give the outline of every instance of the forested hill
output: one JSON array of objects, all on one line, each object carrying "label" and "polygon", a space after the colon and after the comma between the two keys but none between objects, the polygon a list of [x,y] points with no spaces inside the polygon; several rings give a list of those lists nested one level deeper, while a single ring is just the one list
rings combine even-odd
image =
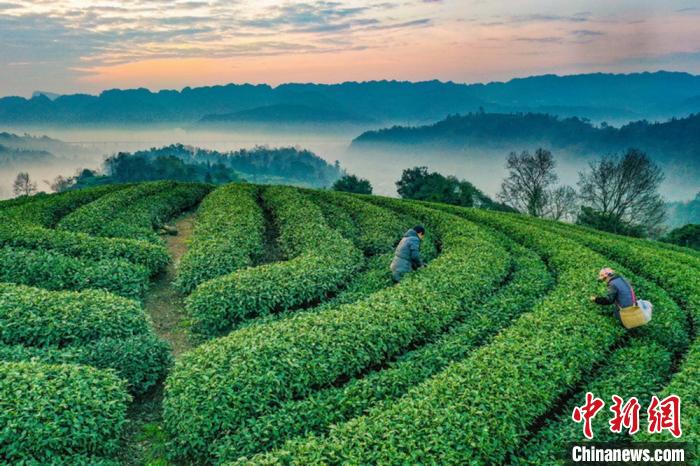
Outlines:
[{"label": "forested hill", "polygon": [[646,121],[637,121],[618,128],[606,125],[595,126],[586,120],[575,118],[560,118],[546,114],[526,113],[507,114],[478,112],[465,115],[455,115],[431,125],[414,127],[400,126],[363,133],[353,141],[353,147],[365,147],[373,145],[397,145],[402,146],[419,145],[463,147],[502,147],[524,149],[533,145],[543,145],[549,148],[566,150],[576,153],[594,153],[601,154],[620,151],[633,147],[646,151],[659,160],[685,160],[694,165],[700,164],[700,113],[681,119],[674,119],[661,123],[650,123]]},{"label": "forested hill", "polygon": [[538,112],[611,121],[666,118],[700,111],[700,76],[676,72],[613,74],[596,73],[566,76],[544,75],[483,84],[463,84],[436,81],[418,82],[379,81],[334,84],[285,84],[275,87],[265,85],[233,84],[152,92],[146,89],[109,90],[97,95],[76,94],[49,98],[44,94],[38,94],[30,99],[15,97],[0,98],[0,124],[68,125],[97,124],[194,123],[205,117],[212,120],[231,118],[240,120],[264,118],[266,122],[283,122],[300,118],[300,106],[313,109],[326,120],[355,119],[392,123],[397,122],[421,123],[438,120],[449,114],[475,111],[482,107],[491,112]]},{"label": "forested hill", "polygon": [[174,157],[189,165],[200,164],[216,165],[220,164],[236,172],[248,181],[260,183],[278,182],[288,184],[296,184],[314,187],[325,187],[329,186],[342,175],[342,171],[338,165],[331,165],[311,151],[292,147],[270,148],[264,146],[228,152],[221,152],[177,144],[140,151],[130,154],[119,154],[135,158],[154,159],[168,157]]}]

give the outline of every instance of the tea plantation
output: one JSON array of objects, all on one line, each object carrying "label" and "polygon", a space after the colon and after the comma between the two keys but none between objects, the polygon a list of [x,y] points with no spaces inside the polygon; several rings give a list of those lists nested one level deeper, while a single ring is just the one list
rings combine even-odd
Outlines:
[{"label": "tea plantation", "polygon": [[[564,464],[563,448],[570,442],[582,440],[581,425],[571,422],[571,411],[589,391],[604,399],[636,396],[644,407],[653,394],[682,396],[683,440],[700,445],[700,347],[695,333],[700,316],[700,254],[686,249],[523,216],[443,205],[279,186],[233,184],[221,187],[168,181],[102,187],[0,202],[0,463],[25,465],[210,464],[308,465],[313,464]],[[632,281],[639,296],[654,302],[654,319],[648,326],[626,332],[607,309],[591,303],[588,296],[605,291],[595,277],[603,266],[613,267]],[[176,278],[166,284],[178,298],[179,329],[187,334],[190,347],[174,358],[171,343],[149,294],[172,265]],[[388,268],[395,246],[406,230],[421,222],[429,232],[420,249],[428,265],[394,285]],[[182,215],[193,218],[192,235],[180,240],[187,250],[175,264],[164,229]],[[611,434],[602,415],[593,422],[597,440],[630,443],[671,438],[663,436]],[[135,412],[146,400],[154,406],[150,437],[135,424]]]}]

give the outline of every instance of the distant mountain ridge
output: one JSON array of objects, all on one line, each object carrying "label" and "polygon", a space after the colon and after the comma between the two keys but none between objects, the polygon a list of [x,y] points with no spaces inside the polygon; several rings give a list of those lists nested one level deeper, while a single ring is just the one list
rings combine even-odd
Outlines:
[{"label": "distant mountain ridge", "polygon": [[336,123],[343,122],[350,123],[367,122],[368,120],[340,109],[330,109],[298,104],[276,104],[259,107],[232,113],[206,115],[198,122],[203,124],[214,123],[270,123],[275,122],[298,123]]},{"label": "distant mountain ridge", "polygon": [[17,149],[0,144],[0,168],[24,168],[28,166],[34,166],[54,160],[55,158],[52,154],[46,151],[37,150]]},{"label": "distant mountain ridge", "polygon": [[683,162],[690,167],[700,168],[700,113],[684,118],[676,118],[660,123],[651,123],[644,121],[633,122],[618,128],[606,125],[594,126],[589,122],[576,117],[560,118],[551,115],[532,113],[518,113],[510,114],[477,112],[464,115],[454,115],[430,125],[416,126],[397,126],[363,133],[351,143],[354,148],[363,148],[373,146],[390,145],[403,147],[416,146],[463,148],[475,147],[502,148],[506,150],[522,150],[536,145],[555,150],[564,150],[580,154],[604,154],[618,152],[633,147],[646,151],[657,160]]},{"label": "distant mountain ridge", "polygon": [[[363,119],[392,123],[423,123],[444,118],[448,114],[473,112],[482,107],[490,112],[539,112],[617,122],[639,119],[661,119],[700,111],[700,76],[679,72],[660,71],[652,73],[615,74],[599,73],[564,76],[544,75],[483,84],[463,84],[436,81],[414,82],[387,81],[347,82],[340,84],[283,84],[274,88],[268,85],[234,84],[152,92],[146,89],[108,90],[96,96],[83,94],[63,95],[52,100],[42,93],[30,99],[15,97],[0,98],[0,124],[61,125],[118,124],[192,124],[204,118],[216,119],[215,115],[239,115],[242,119],[249,111],[251,118],[259,118],[264,108],[298,108],[302,106],[313,108],[326,118],[347,114]],[[267,115],[267,122],[287,122],[289,115]]]}]

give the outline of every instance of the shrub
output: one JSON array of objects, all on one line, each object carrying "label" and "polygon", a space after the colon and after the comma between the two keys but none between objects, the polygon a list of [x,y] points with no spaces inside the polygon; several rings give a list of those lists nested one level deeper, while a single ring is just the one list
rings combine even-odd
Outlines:
[{"label": "shrub", "polygon": [[378,409],[332,429],[327,439],[312,438],[291,443],[273,453],[255,458],[251,463],[262,464],[269,462],[346,462],[354,464],[380,464],[389,463],[492,464],[502,462],[516,447],[534,420],[549,409],[559,396],[575,385],[589,368],[601,360],[605,353],[622,334],[621,328],[609,319],[601,316],[587,298],[595,283],[589,278],[602,266],[603,258],[571,241],[505,220],[484,211],[469,210],[465,215],[478,220],[488,218],[491,224],[533,247],[548,260],[560,280],[554,290],[535,306],[532,312],[524,314],[513,325],[496,336],[492,343],[477,350],[469,357],[448,367],[441,373],[410,391],[405,397],[385,409]]},{"label": "shrub", "polygon": [[[695,323],[700,322],[700,277],[696,268],[678,259],[682,253],[662,249],[654,243],[640,243],[615,237],[592,234],[588,232],[575,231],[562,227],[557,227],[589,246],[634,268],[658,283],[689,313],[690,317]],[[698,425],[700,421],[700,386],[697,382],[700,369],[700,360],[697,339],[693,344],[680,370],[673,378],[669,386],[663,393],[667,394],[674,393],[682,397],[684,415],[682,419],[684,427],[685,440],[692,443],[700,437],[690,426]],[[659,313],[655,313],[654,319],[659,318]],[[640,438],[650,440],[646,435]]]},{"label": "shrub", "polygon": [[[561,410],[561,414],[547,420],[544,425],[533,438],[528,441],[519,452],[510,459],[509,464],[567,464],[562,453],[568,444],[582,441],[581,425],[571,421],[571,413],[576,405],[580,405],[585,398],[586,392],[590,392],[603,399],[608,407],[614,394],[621,396],[626,400],[634,395],[643,406],[655,391],[663,384],[671,368],[671,357],[668,351],[649,339],[631,340],[630,345],[615,352],[610,356],[608,364],[579,390]],[[627,433],[615,434],[609,430],[607,413],[601,412],[599,416],[593,419],[592,426],[596,442],[626,442],[632,439]]]},{"label": "shrub", "polygon": [[91,235],[102,236],[105,227],[116,217],[145,197],[152,195],[175,186],[175,182],[165,181],[157,181],[132,185],[122,190],[109,194],[83,206],[62,219],[57,225],[58,229],[87,233]]},{"label": "shrub", "polygon": [[356,227],[357,232],[352,239],[367,255],[372,255],[391,252],[406,230],[414,226],[404,221],[394,212],[349,195],[324,191],[318,191],[314,194],[319,200],[328,202],[349,213]]},{"label": "shrub", "polygon": [[105,195],[118,191],[126,187],[126,185],[110,185],[49,195],[41,194],[25,198],[21,201],[13,203],[13,208],[4,210],[0,213],[0,217],[9,218],[23,222],[46,227],[53,227],[64,216],[84,205],[94,201]]},{"label": "shrub", "polygon": [[160,244],[161,240],[154,229],[162,228],[166,221],[181,212],[190,209],[200,201],[211,189],[210,185],[191,183],[181,183],[144,197],[133,204],[124,208],[117,215],[101,228],[99,235],[109,237],[117,237],[144,240]]},{"label": "shrub", "polygon": [[510,280],[479,308],[466,307],[461,311],[460,320],[451,330],[433,342],[405,354],[378,371],[371,372],[340,387],[331,387],[320,390],[301,400],[291,400],[283,403],[271,414],[248,420],[243,428],[222,439],[214,447],[220,460],[233,459],[280,446],[285,440],[299,436],[324,432],[333,424],[337,424],[363,414],[380,404],[388,404],[404,395],[410,388],[442,370],[449,363],[463,359],[476,347],[482,345],[517,316],[531,307],[553,282],[545,266],[537,256],[520,247],[514,246],[515,267]]},{"label": "shrub", "polygon": [[43,249],[70,256],[93,260],[116,259],[124,259],[147,268],[150,275],[155,275],[165,267],[170,261],[170,257],[165,247],[140,241],[116,238],[105,238],[93,237],[86,234],[47,229],[42,227],[13,222],[0,223],[0,246],[12,246],[33,249]]},{"label": "shrub", "polygon": [[328,227],[320,210],[307,198],[294,188],[266,187],[263,194],[272,211],[279,230],[278,244],[283,255],[290,260],[245,269],[202,283],[187,299],[186,306],[193,320],[193,332],[200,335],[213,336],[225,332],[246,319],[308,304],[338,290],[352,275],[362,263],[360,254],[350,242]]},{"label": "shrub", "polygon": [[92,455],[109,457],[115,453],[119,446],[119,438],[125,423],[127,404],[130,399],[123,382],[112,373],[84,366],[68,365],[48,365],[31,362],[8,363],[0,361],[0,450],[3,460],[13,464],[31,463],[48,464],[65,455]]},{"label": "shrub", "polygon": [[688,446],[696,448],[700,439],[697,427],[700,423],[700,405],[697,400],[700,393],[700,341],[696,339],[687,355],[679,372],[674,375],[667,387],[657,393],[660,399],[673,394],[681,397],[682,409],[681,423],[683,435],[681,439],[674,439],[667,431],[662,434],[650,434],[646,432],[641,432],[633,439],[640,442],[679,441],[685,442]]},{"label": "shrub", "polygon": [[151,333],[124,338],[103,338],[85,343],[61,348],[57,347],[29,347],[21,345],[7,346],[0,345],[0,361],[24,361],[33,360],[39,362],[53,364],[78,364],[92,366],[99,369],[114,369],[117,375],[126,381],[129,392],[135,395],[142,395],[163,378],[172,362],[169,345]]},{"label": "shrub", "polygon": [[508,269],[508,255],[503,248],[493,243],[488,235],[471,224],[451,216],[416,207],[412,210],[441,235],[443,254],[421,272],[408,277],[399,285],[379,292],[353,304],[326,311],[242,329],[201,346],[181,358],[167,379],[164,406],[165,427],[172,439],[172,455],[203,459],[212,441],[241,428],[247,418],[264,415],[285,400],[301,399],[342,377],[354,377],[367,368],[399,355],[412,345],[435,336],[451,323],[462,306],[480,299],[498,284]]},{"label": "shrub", "polygon": [[99,261],[82,260],[49,251],[7,247],[0,247],[0,281],[39,287],[51,290],[69,290],[102,289],[130,298],[141,298],[147,287],[149,275],[145,267],[120,259],[110,259]]},{"label": "shrub", "polygon": [[264,231],[265,223],[262,210],[257,202],[258,188],[252,185],[240,184],[232,184],[217,189],[206,197],[198,209],[190,248],[182,258],[178,266],[177,288],[184,293],[190,293],[201,283],[252,265],[255,259],[261,256],[263,252]]},{"label": "shrub", "polygon": [[134,301],[113,295],[104,291],[91,290],[80,292],[50,291],[18,285],[0,284],[0,342],[8,345],[21,344],[29,346],[41,346],[77,344],[105,337],[123,338],[146,333],[149,328],[150,322],[141,306]]},{"label": "shrub", "polygon": [[66,217],[58,225],[59,229],[82,232],[97,236],[137,239],[158,243],[159,239],[153,230],[163,225],[164,221],[176,214],[193,206],[212,188],[208,185],[193,183],[177,183],[169,181],[154,182],[138,184],[105,196],[82,207]]}]

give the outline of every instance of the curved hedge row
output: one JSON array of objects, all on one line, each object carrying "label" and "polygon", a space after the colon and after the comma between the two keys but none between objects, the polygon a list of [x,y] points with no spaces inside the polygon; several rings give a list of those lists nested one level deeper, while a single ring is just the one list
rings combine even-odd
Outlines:
[{"label": "curved hedge row", "polygon": [[123,382],[112,373],[84,366],[70,365],[49,365],[31,362],[8,363],[0,361],[0,452],[4,461],[13,464],[49,464],[58,457],[78,455],[110,457],[115,454],[119,446],[119,438],[125,422],[127,406],[130,399]]},{"label": "curved hedge row", "polygon": [[278,243],[281,251],[290,260],[245,269],[204,282],[186,299],[186,307],[193,320],[193,333],[205,336],[214,336],[231,329],[245,319],[310,303],[338,290],[362,264],[361,255],[354,246],[326,224],[320,209],[301,193],[293,188],[276,186],[264,188],[263,198],[273,212],[279,231]]},{"label": "curved hedge row", "polygon": [[310,434],[324,432],[333,424],[337,424],[366,413],[370,409],[382,403],[387,404],[404,395],[409,389],[443,369],[446,365],[464,358],[476,347],[482,345],[519,315],[529,309],[550,287],[552,280],[543,262],[534,254],[518,246],[510,245],[514,253],[514,269],[509,282],[478,308],[463,308],[461,322],[437,340],[402,356],[382,370],[370,373],[359,379],[353,380],[340,387],[333,387],[318,391],[305,399],[284,402],[273,412],[259,418],[250,419],[243,428],[220,440],[214,447],[220,460],[233,459],[278,447],[287,439]]},{"label": "curved hedge row", "polygon": [[103,289],[125,297],[134,298],[141,298],[148,285],[149,273],[145,267],[120,259],[110,259],[99,261],[86,261],[48,251],[7,247],[0,247],[0,282],[6,282],[34,286],[51,290],[70,290]]},{"label": "curved hedge row", "polygon": [[[651,246],[642,247],[619,239],[613,239],[589,233],[573,232],[567,229],[566,233],[572,235],[584,243],[635,268],[664,287],[671,296],[685,307],[696,326],[700,323],[700,274],[692,267],[666,258],[666,252],[654,254]],[[683,398],[683,413],[684,439],[695,444],[700,438],[700,434],[692,427],[700,424],[700,385],[697,381],[700,370],[700,340],[696,339],[693,343],[689,352],[679,371],[674,377],[664,393],[668,394],[675,393]]]},{"label": "curved hedge row", "polygon": [[81,207],[63,218],[57,225],[58,229],[85,233],[95,236],[103,236],[104,227],[122,213],[146,197],[174,187],[177,183],[170,181],[156,181],[131,185],[124,189],[109,194]]},{"label": "curved hedge row", "polygon": [[549,233],[511,222],[486,212],[465,211],[465,216],[493,225],[513,237],[530,245],[546,258],[558,276],[558,283],[554,290],[530,312],[522,316],[511,326],[465,360],[451,365],[441,373],[410,391],[408,395],[386,409],[380,409],[334,428],[327,438],[294,442],[272,453],[255,457],[250,463],[263,464],[279,462],[309,463],[394,464],[400,463],[481,464],[501,463],[515,449],[533,421],[548,410],[559,396],[575,385],[586,371],[605,356],[605,348],[610,348],[624,332],[612,319],[602,316],[587,298],[594,290],[596,272],[603,266],[605,259],[573,242]]},{"label": "curved hedge row", "polygon": [[311,194],[322,202],[331,203],[343,212],[348,212],[354,224],[356,233],[352,239],[360,249],[368,256],[391,252],[406,230],[415,225],[406,225],[394,212],[343,193],[324,191],[316,191]]},{"label": "curved hedge row", "polygon": [[351,216],[349,211],[341,208],[336,204],[321,196],[319,191],[309,190],[307,194],[318,206],[322,212],[327,224],[340,233],[345,238],[351,241],[359,247],[357,240],[359,238],[360,232],[358,227]]},{"label": "curved hedge row", "polygon": [[17,202],[10,208],[3,209],[0,213],[0,218],[8,218],[23,222],[51,228],[55,226],[61,218],[84,205],[92,202],[105,195],[124,189],[128,185],[108,185],[96,187],[69,191],[61,193],[48,195],[40,194],[25,198],[25,200]]},{"label": "curved hedge row", "polygon": [[257,201],[259,188],[253,185],[241,184],[232,184],[216,189],[204,199],[198,210],[191,243],[189,249],[182,258],[178,266],[178,276],[175,284],[180,291],[186,294],[190,293],[200,284],[206,281],[252,265],[255,259],[263,254],[264,229],[265,223],[262,210]]},{"label": "curved hedge row", "polygon": [[[605,411],[593,419],[592,426],[596,442],[626,442],[632,439],[626,432],[615,434],[610,431],[608,425],[611,397],[615,394],[621,396],[626,400],[635,395],[643,406],[648,402],[651,396],[663,385],[671,368],[672,358],[667,350],[650,339],[632,339],[630,345],[615,352],[610,356],[609,363],[566,404],[559,415],[546,421],[544,425],[535,436],[526,443],[518,454],[509,459],[509,464],[525,464],[540,465],[571,464],[564,459],[563,454],[567,444],[579,442],[583,439],[581,425],[571,421],[571,413],[576,405],[580,405],[585,399],[586,392],[591,392],[606,402]],[[640,433],[644,423],[640,420]]]},{"label": "curved hedge row", "polygon": [[675,374],[668,385],[656,394],[662,399],[670,395],[678,395],[681,399],[681,419],[683,435],[681,439],[674,439],[667,431],[662,434],[652,434],[641,432],[635,437],[635,441],[647,442],[672,441],[686,442],[688,446],[696,448],[696,455],[698,452],[697,447],[700,443],[700,434],[697,429],[700,424],[700,405],[698,398],[700,391],[700,340],[696,338],[687,355],[679,372]]},{"label": "curved hedge row", "polygon": [[128,238],[158,243],[162,242],[155,230],[163,227],[166,221],[181,212],[191,209],[213,188],[209,185],[196,183],[177,183],[160,191],[144,197],[122,210],[99,230],[99,236]]},{"label": "curved hedge row", "polygon": [[91,290],[80,292],[50,291],[18,285],[0,283],[0,343],[8,345],[20,344],[30,346],[41,346],[78,344],[106,337],[124,338],[149,332],[150,322],[144,311],[137,302],[111,294],[101,290]]},{"label": "curved hedge row", "polygon": [[[579,236],[584,234],[584,237],[591,238],[610,244],[611,243],[624,245],[627,248],[631,247],[637,250],[641,250],[653,254],[663,254],[664,260],[672,260],[677,263],[697,269],[700,268],[700,252],[689,248],[684,248],[673,244],[645,239],[635,238],[609,233],[601,234],[599,230],[584,226],[576,226],[565,223],[548,220],[539,220],[541,225],[559,231],[566,232],[570,232]],[[597,247],[601,243],[597,243]]]},{"label": "curved hedge row", "polygon": [[303,398],[342,377],[353,377],[368,368],[399,355],[412,345],[434,337],[451,324],[464,305],[482,300],[506,275],[510,262],[507,252],[486,233],[472,224],[449,215],[414,206],[414,213],[441,235],[443,254],[423,270],[406,278],[401,284],[378,292],[361,301],[332,310],[306,314],[300,317],[242,329],[201,346],[180,358],[167,380],[164,407],[165,427],[171,438],[171,455],[204,459],[212,442],[241,429],[247,418],[264,415],[286,400]]},{"label": "curved hedge row", "polygon": [[38,226],[25,224],[16,222],[0,222],[0,246],[12,246],[33,249],[43,249],[70,256],[91,260],[124,259],[147,268],[150,275],[155,275],[165,267],[170,261],[170,257],[165,247],[135,240],[116,238],[103,238],[90,236],[86,234],[49,229]]},{"label": "curved hedge row", "polygon": [[33,361],[51,364],[77,364],[90,366],[100,369],[114,369],[117,375],[126,381],[129,392],[135,395],[144,394],[159,381],[163,379],[172,363],[169,345],[150,332],[135,336],[124,338],[103,338],[76,345],[61,348],[53,346],[47,347],[31,347],[20,345],[0,345],[0,361]]}]

